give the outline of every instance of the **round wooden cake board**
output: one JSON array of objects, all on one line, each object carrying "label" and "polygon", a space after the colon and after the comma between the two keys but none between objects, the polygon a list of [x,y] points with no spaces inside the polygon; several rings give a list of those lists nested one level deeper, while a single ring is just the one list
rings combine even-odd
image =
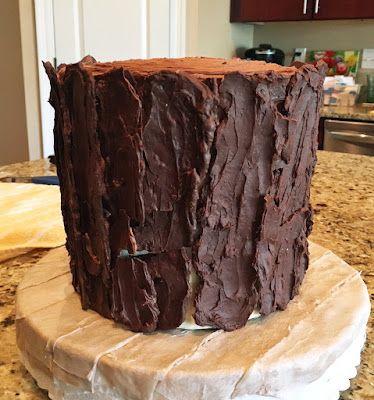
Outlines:
[{"label": "round wooden cake board", "polygon": [[349,379],[355,376],[365,338],[366,325],[370,310],[369,296],[360,274],[331,252],[315,244],[310,244],[311,262],[300,292],[284,311],[249,321],[244,328],[231,332],[216,330],[188,331],[184,330],[162,331],[151,334],[134,333],[92,311],[82,311],[78,296],[72,288],[67,255],[65,248],[54,249],[27,273],[17,292],[17,341],[22,361],[40,387],[47,389],[52,399],[68,399],[183,400],[274,399],[339,399],[339,391],[349,388]]}]

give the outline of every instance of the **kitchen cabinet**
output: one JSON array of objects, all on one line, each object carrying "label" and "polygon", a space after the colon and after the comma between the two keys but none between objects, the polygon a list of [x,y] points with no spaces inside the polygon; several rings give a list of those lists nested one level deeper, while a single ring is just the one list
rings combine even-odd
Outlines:
[{"label": "kitchen cabinet", "polygon": [[339,19],[343,19],[374,18],[374,1],[372,0],[315,0],[313,16],[313,19],[320,20]]},{"label": "kitchen cabinet", "polygon": [[268,0],[261,0],[260,2],[256,0],[231,0],[231,22],[260,22],[283,21],[320,20],[345,19],[353,19],[374,18],[374,0],[284,0],[280,1]]},{"label": "kitchen cabinet", "polygon": [[260,22],[302,20],[310,20],[313,12],[313,0],[284,0],[280,1],[268,0],[263,0],[259,1],[255,0],[231,0],[231,22]]}]

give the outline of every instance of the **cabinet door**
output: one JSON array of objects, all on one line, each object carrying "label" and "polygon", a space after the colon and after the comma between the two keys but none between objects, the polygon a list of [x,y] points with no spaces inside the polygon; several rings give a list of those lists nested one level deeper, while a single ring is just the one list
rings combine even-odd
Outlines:
[{"label": "cabinet door", "polygon": [[339,19],[347,19],[374,18],[374,0],[315,0],[314,19],[320,20]]},{"label": "cabinet door", "polygon": [[[37,32],[38,56],[41,60],[55,60],[57,64],[77,62],[86,54],[90,54],[100,61],[107,61],[118,59],[178,56],[183,55],[183,31],[177,26],[185,26],[184,14],[176,8],[175,0],[43,0],[34,0]],[[48,103],[50,85],[41,62],[39,62],[39,76],[42,120],[43,150],[43,156],[53,155],[53,138],[54,112]]]},{"label": "cabinet door", "polygon": [[314,0],[231,0],[231,22],[263,22],[278,21],[307,20],[311,19],[314,7]]}]

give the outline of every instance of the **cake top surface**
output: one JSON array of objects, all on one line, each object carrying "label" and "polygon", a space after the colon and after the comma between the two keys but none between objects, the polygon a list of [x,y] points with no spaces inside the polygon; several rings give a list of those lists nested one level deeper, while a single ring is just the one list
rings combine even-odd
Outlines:
[{"label": "cake top surface", "polygon": [[[191,57],[187,58],[164,58],[142,59],[108,62],[103,63],[99,62],[84,62],[84,68],[90,72],[95,76],[104,74],[112,69],[123,68],[135,73],[142,75],[146,75],[162,71],[185,72],[190,74],[217,77],[222,76],[228,73],[239,72],[246,74],[265,73],[273,71],[281,74],[292,75],[297,71],[297,67],[286,67],[262,61],[250,61],[238,59],[206,58],[204,57]],[[63,69],[62,65],[59,70]]]}]

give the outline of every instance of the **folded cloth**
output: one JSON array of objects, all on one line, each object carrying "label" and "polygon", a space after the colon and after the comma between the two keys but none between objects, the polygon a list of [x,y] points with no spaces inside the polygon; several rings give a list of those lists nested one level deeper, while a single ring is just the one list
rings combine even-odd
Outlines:
[{"label": "folded cloth", "polygon": [[51,248],[60,246],[64,244],[66,240],[61,211],[61,204],[59,187],[33,184],[4,183],[0,183],[0,260],[12,257],[34,248]]}]

